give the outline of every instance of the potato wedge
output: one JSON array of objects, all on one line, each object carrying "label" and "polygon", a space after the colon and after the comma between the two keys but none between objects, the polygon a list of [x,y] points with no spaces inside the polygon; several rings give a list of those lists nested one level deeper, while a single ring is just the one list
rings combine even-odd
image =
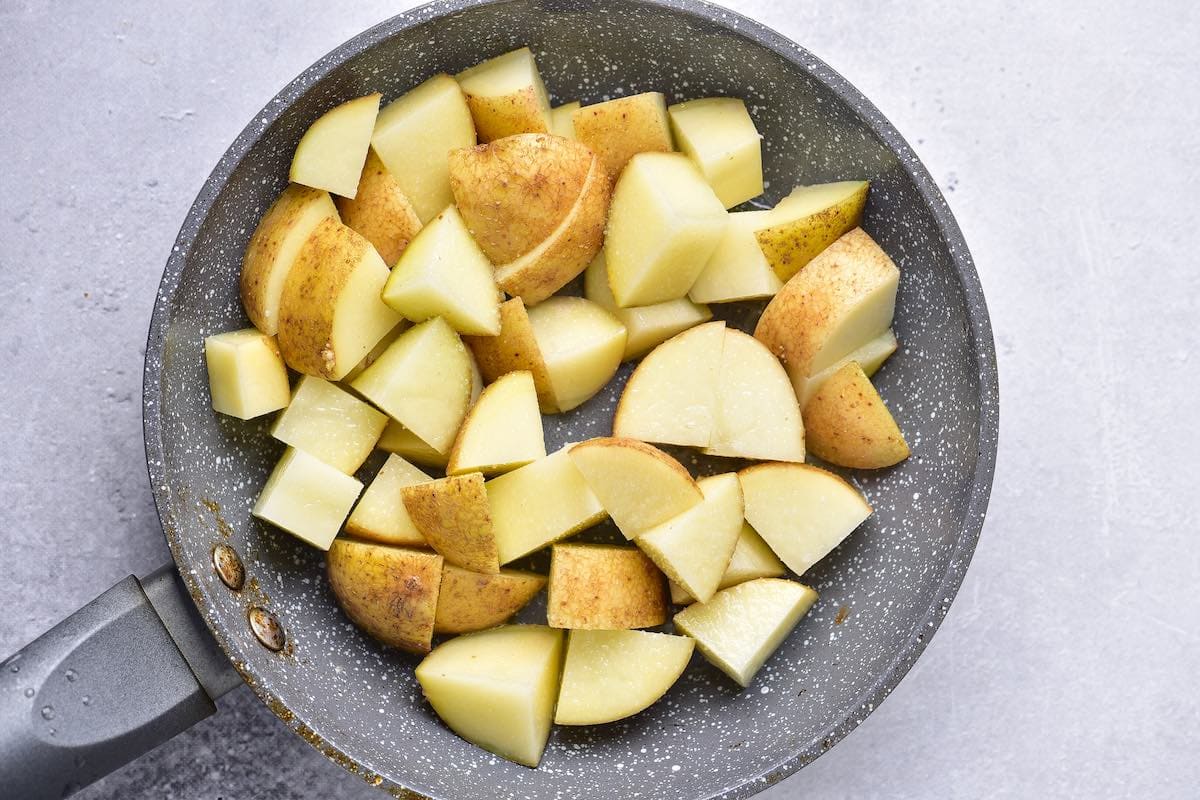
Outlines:
[{"label": "potato wedge", "polygon": [[309,126],[297,145],[291,165],[289,178],[292,182],[332,192],[350,198],[355,198],[379,108],[381,94],[375,93],[348,101],[328,111]]},{"label": "potato wedge", "polygon": [[548,374],[556,406],[563,413],[582,404],[605,386],[619,368],[625,347],[626,333],[623,325],[611,314],[598,305],[584,298],[559,295],[529,310],[528,319]]},{"label": "potato wedge", "polygon": [[416,464],[444,470],[448,463],[448,452],[438,451],[395,420],[390,420],[376,446],[383,451],[400,456]]},{"label": "potato wedge", "polygon": [[769,210],[730,212],[727,225],[720,241],[689,291],[689,297],[696,303],[732,302],[774,296],[784,285],[770,266],[756,239],[756,231],[771,220],[773,212]]},{"label": "potato wedge", "polygon": [[568,139],[576,139],[573,118],[574,112],[581,107],[580,101],[573,101],[550,109],[550,133]]},{"label": "potato wedge", "polygon": [[761,150],[761,137],[742,99],[728,97],[711,97],[670,105],[668,112],[673,133],[680,150],[697,165],[726,208],[732,208],[763,193],[763,180]]},{"label": "potato wedge", "polygon": [[459,73],[456,77],[466,96],[480,141],[487,142],[522,133],[547,133],[549,129],[549,99],[533,55],[527,46],[483,62]]},{"label": "potato wedge", "polygon": [[857,362],[851,362],[840,369],[826,380],[805,406],[804,415],[811,449],[814,455],[832,464],[859,469],[878,469],[893,466],[908,458],[910,451],[903,435],[875,387]]},{"label": "potato wedge", "polygon": [[548,370],[534,334],[524,303],[518,296],[506,301],[500,305],[501,330],[498,336],[467,336],[462,339],[470,349],[485,381],[494,382],[507,373],[517,371],[529,371],[534,381],[542,413],[557,413],[559,409],[555,400]]},{"label": "potato wedge", "polygon": [[252,328],[208,336],[205,340],[205,357],[213,409],[218,412],[244,420],[254,418],[288,406],[291,394],[287,370],[274,338]]},{"label": "potato wedge", "polygon": [[[749,524],[743,522],[739,536],[728,566],[720,579],[718,590],[761,577],[778,577],[785,574],[786,568],[766,543],[753,529]],[[695,602],[695,598],[680,585],[672,581],[669,585],[671,602],[677,605],[685,605]]]},{"label": "potato wedge", "polygon": [[398,181],[389,172],[374,150],[369,149],[358,184],[357,193],[353,199],[339,197],[334,201],[343,223],[367,239],[375,248],[386,265],[393,266],[422,227],[421,221]]},{"label": "potato wedge", "polygon": [[280,528],[318,549],[327,550],[363,488],[361,482],[312,456],[295,448],[288,448],[270,475],[251,512],[253,516]]},{"label": "potato wedge", "polygon": [[404,504],[401,490],[407,486],[432,481],[431,477],[398,455],[390,454],[382,467],[368,486],[345,523],[345,530],[347,534],[379,543],[398,546],[425,547],[429,544],[413,523]]},{"label": "potato wedge", "polygon": [[802,409],[828,378],[851,362],[858,362],[867,377],[873,376],[887,359],[898,349],[899,343],[893,330],[889,329],[866,343],[824,370],[809,377],[805,382],[804,395],[798,398]]},{"label": "potato wedge", "polygon": [[273,437],[320,459],[347,474],[355,473],[373,450],[387,423],[386,416],[336,385],[311,376],[302,376],[296,387],[289,405],[278,417],[271,431]]},{"label": "potato wedge", "polygon": [[338,603],[353,623],[381,642],[413,653],[426,653],[430,651],[443,562],[443,557],[431,552],[337,538],[330,548],[327,560],[327,573],[331,588]]},{"label": "potato wedge", "polygon": [[548,586],[547,620],[550,627],[593,630],[609,630],[653,627],[666,622],[666,601],[663,575],[643,553],[634,547],[586,544],[558,544],[553,546]]},{"label": "potato wedge", "polygon": [[431,546],[450,563],[475,572],[494,574],[499,570],[496,540],[493,529],[491,513],[482,475],[478,472],[402,487],[401,496],[413,524]]},{"label": "potato wedge", "polygon": [[478,472],[488,475],[509,471],[546,456],[541,414],[538,407],[536,391],[531,373],[522,371],[506,374],[486,388],[466,416],[450,452],[446,470],[448,475]]},{"label": "potato wedge", "polygon": [[606,723],[632,716],[658,701],[676,682],[688,664],[694,648],[694,641],[688,637],[636,630],[574,630],[569,633],[567,652],[555,718],[556,725],[590,725]]},{"label": "potato wedge", "polygon": [[443,573],[434,628],[435,633],[459,634],[491,628],[506,622],[526,605],[546,585],[546,577],[535,573],[507,569],[491,574],[473,572],[451,564],[445,564]]},{"label": "potato wedge", "polygon": [[614,177],[619,175],[633,155],[643,152],[667,152],[674,149],[664,94],[657,92],[647,92],[581,107],[573,113],[573,128],[576,138],[599,156],[606,171]]},{"label": "potato wedge", "polygon": [[869,185],[867,181],[848,181],[837,183],[798,187],[775,207],[773,225],[755,232],[759,245],[780,280],[787,281],[815,257],[842,236],[860,225],[867,197]]}]

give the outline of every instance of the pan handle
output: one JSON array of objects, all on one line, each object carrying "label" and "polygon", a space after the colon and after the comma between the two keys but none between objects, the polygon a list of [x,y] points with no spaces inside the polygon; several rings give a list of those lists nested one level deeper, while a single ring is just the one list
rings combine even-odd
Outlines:
[{"label": "pan handle", "polygon": [[167,565],[140,581],[132,574],[0,664],[0,794],[7,797],[37,800],[63,798],[133,760],[215,712],[214,700],[242,682],[208,631],[172,565]]}]

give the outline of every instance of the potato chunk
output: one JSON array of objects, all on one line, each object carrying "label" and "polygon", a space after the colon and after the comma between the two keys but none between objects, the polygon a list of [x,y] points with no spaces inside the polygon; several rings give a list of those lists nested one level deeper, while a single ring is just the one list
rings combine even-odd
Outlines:
[{"label": "potato chunk", "polygon": [[647,557],[637,548],[587,544],[559,544],[553,546],[548,588],[547,618],[549,626],[559,628],[609,630],[653,627],[666,621],[666,601],[663,575]]},{"label": "potato chunk", "polygon": [[340,606],[352,622],[382,643],[417,653],[426,653],[430,651],[443,562],[442,556],[430,552],[355,541],[339,537],[330,548],[327,560],[327,573],[331,588]]},{"label": "potato chunk", "polygon": [[674,149],[664,95],[658,92],[647,92],[581,107],[573,113],[573,128],[575,137],[599,156],[607,172],[615,177],[619,174],[633,156],[643,152],[667,152]]},{"label": "potato chunk", "polygon": [[505,622],[518,612],[545,586],[546,578],[538,574],[503,568],[498,573],[488,574],[473,572],[448,563],[444,568],[434,629],[435,633],[465,633],[494,627]]},{"label": "potato chunk", "polygon": [[296,387],[290,404],[280,415],[272,429],[272,437],[306,452],[348,474],[354,474],[373,450],[387,423],[385,415],[332,383],[309,376],[302,376]]},{"label": "potato chunk", "polygon": [[205,340],[205,355],[213,407],[215,411],[242,419],[251,419],[287,406],[291,396],[287,370],[274,339],[252,328],[209,336]]},{"label": "potato chunk", "polygon": [[694,641],[688,637],[635,630],[572,630],[570,634],[555,720],[560,725],[595,725],[626,718],[647,708],[661,698],[679,678],[688,664],[694,648]]},{"label": "potato chunk", "polygon": [[805,406],[804,417],[813,454],[832,464],[859,469],[878,469],[893,466],[909,457],[910,450],[895,420],[870,380],[856,361],[845,365],[826,380]]},{"label": "potato chunk", "polygon": [[374,93],[344,103],[325,113],[308,128],[297,145],[291,165],[289,179],[293,182],[328,191],[350,198],[356,197],[360,176],[366,157],[379,108],[380,94]]},{"label": "potato chunk", "polygon": [[673,105],[668,108],[672,128],[681,151],[695,162],[727,209],[760,195],[763,191],[763,180],[761,154],[761,137],[742,100],[728,97],[714,97],[693,100]]},{"label": "potato chunk", "polygon": [[253,516],[279,527],[318,549],[327,550],[363,488],[361,482],[312,456],[294,448],[288,448],[268,479],[252,511]]},{"label": "potato chunk", "polygon": [[494,534],[490,509],[482,475],[477,472],[403,487],[400,494],[413,524],[429,544],[450,563],[480,573],[496,573],[499,569],[496,539]]},{"label": "potato chunk", "polygon": [[433,479],[398,455],[392,453],[368,486],[345,524],[346,532],[357,537],[385,544],[418,547],[428,546],[426,540],[413,523],[404,504],[401,489]]},{"label": "potato chunk", "polygon": [[483,62],[459,73],[456,77],[465,94],[481,141],[487,142],[522,133],[545,133],[549,131],[549,99],[533,55],[527,46]]},{"label": "potato chunk", "polygon": [[546,367],[558,411],[569,411],[589,399],[605,386],[619,368],[624,350],[626,337],[625,329],[615,317],[598,305],[584,298],[560,295],[538,305],[528,311],[529,323]]},{"label": "potato chunk", "polygon": [[393,266],[422,227],[421,221],[399,182],[387,169],[372,148],[368,153],[359,182],[357,194],[353,199],[338,197],[335,202],[343,222],[368,240],[375,248],[386,265]]},{"label": "potato chunk", "polygon": [[538,407],[536,391],[531,373],[523,371],[508,373],[484,389],[479,399],[467,414],[450,453],[446,470],[449,476],[477,471],[486,474],[506,472],[546,456],[541,414]]}]

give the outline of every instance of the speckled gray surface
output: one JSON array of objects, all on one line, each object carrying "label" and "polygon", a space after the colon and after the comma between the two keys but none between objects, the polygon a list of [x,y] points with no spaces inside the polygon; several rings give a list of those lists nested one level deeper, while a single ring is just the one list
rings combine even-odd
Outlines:
[{"label": "speckled gray surface", "polygon": [[[1146,389],[1152,355],[1182,365],[1196,279],[1170,248],[1184,249],[1187,234],[1172,230],[1143,240],[1136,222],[1163,218],[1179,184],[1157,159],[1175,158],[1179,175],[1195,167],[1195,150],[1161,126],[1185,112],[1161,110],[1152,91],[1125,99],[1140,121],[1129,132],[1085,109],[1062,113],[1090,82],[1081,74],[1050,82],[996,54],[980,55],[981,41],[949,43],[947,12],[937,7],[911,20],[870,4],[839,20],[750,3],[746,10],[791,34],[849,74],[900,126],[928,161],[927,146],[943,159],[931,164],[962,217],[988,285],[1007,379],[1032,413],[1006,416],[1006,450],[990,530],[959,605],[914,674],[867,724],[826,757],[764,796],[1018,795],[1036,790],[1111,795],[1185,796],[1197,776],[1184,742],[1195,731],[1196,702],[1173,691],[1196,668],[1195,602],[1182,579],[1196,567],[1185,516],[1170,507],[1171,489],[1195,481],[1195,466],[1180,457],[1169,476],[1159,462],[1195,450],[1190,430],[1158,444],[1130,411],[1180,412],[1188,381]],[[13,476],[1,513],[23,577],[0,596],[15,613],[0,623],[0,640],[9,650],[128,571],[144,572],[164,555],[140,471],[136,399],[139,343],[163,255],[198,183],[238,127],[272,91],[327,48],[393,10],[379,9],[325,39],[326,30],[282,33],[285,22],[257,12],[230,19],[262,72],[283,62],[257,94],[242,86],[246,52],[197,78],[196,60],[223,38],[198,39],[188,63],[167,47],[175,23],[130,7],[122,18],[76,19],[74,26],[5,5],[26,57],[0,66],[31,118],[13,118],[17,212],[5,215],[0,266],[13,315],[1,317],[18,368],[27,372],[54,353],[67,354],[45,370],[60,385],[80,392],[47,392],[43,384],[6,386],[0,420],[7,433],[44,442],[38,454],[13,449],[0,456]],[[285,732],[243,692],[221,703],[227,713],[89,791],[91,797],[242,797],[373,796]],[[1066,13],[1017,22],[997,10],[990,26],[1017,36],[1028,29],[1079,38],[1140,34],[1164,48],[1188,41],[1186,23],[1165,37],[1134,20],[1078,20]],[[1123,166],[1121,147],[1098,138],[1096,154],[1078,154],[1055,138],[1017,136],[1035,122],[1051,130],[1100,128],[1150,146],[1148,167]],[[1046,187],[1047,197],[1073,201],[1071,213],[1037,201],[989,156],[998,150],[1017,152],[1045,171],[1063,171],[1072,189]],[[1120,204],[1067,156],[1094,159],[1125,189],[1156,187],[1143,208]],[[889,55],[889,42],[939,33],[948,54],[911,63]],[[1138,638],[1140,660],[1092,658],[1118,624]],[[36,98],[38,85],[95,101],[96,114],[78,116]],[[60,294],[72,300],[65,338],[51,336],[38,306]],[[1151,315],[1181,332],[1164,357],[1154,338],[1130,324]],[[37,131],[53,122],[89,149],[40,148]],[[47,250],[71,271],[18,270]],[[96,136],[108,109],[128,115],[113,137]],[[1111,280],[1146,263],[1143,279],[1120,292]],[[1087,302],[1063,305],[1074,267]],[[86,64],[73,41],[104,37]],[[1181,51],[1157,62],[1166,72],[1190,66]],[[255,46],[272,38],[314,46],[292,62],[297,45]],[[1109,64],[1090,43],[1081,52],[1092,67]],[[1108,229],[1094,221],[1105,211],[1128,222]],[[1000,85],[990,104],[979,94],[986,78]],[[1048,209],[1063,223],[1048,232],[1038,228]],[[111,83],[141,87],[119,102]],[[971,118],[944,113],[948,94]],[[1021,123],[998,110],[1019,108],[1033,115]],[[72,399],[83,396],[88,414],[67,413]],[[122,167],[129,147],[139,153],[133,167]],[[47,73],[52,55],[67,80]],[[871,13],[883,17],[878,25],[857,25]],[[1113,93],[1124,84],[1111,65]],[[977,65],[957,73],[968,53]]]}]

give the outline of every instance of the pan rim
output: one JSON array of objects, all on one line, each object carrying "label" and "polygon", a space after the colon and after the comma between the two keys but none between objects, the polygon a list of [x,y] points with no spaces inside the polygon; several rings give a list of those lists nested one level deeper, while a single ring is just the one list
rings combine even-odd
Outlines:
[{"label": "pan rim", "polygon": [[[831,749],[872,713],[908,673],[940,627],[960,587],[980,537],[993,483],[999,431],[999,380],[992,329],[981,283],[962,232],[934,179],[896,128],[867,98],[836,71],[794,41],[762,23],[704,0],[625,0],[634,4],[659,8],[690,19],[721,26],[729,34],[762,46],[812,76],[842,101],[897,158],[927,206],[948,249],[965,301],[971,347],[979,379],[977,451],[972,487],[948,566],[936,587],[933,604],[926,609],[886,669],[859,695],[857,708],[829,727],[818,741],[796,751],[768,770],[707,795],[706,800],[741,800],[783,780]],[[432,20],[478,7],[509,4],[516,0],[436,0],[387,19],[339,45],[298,75],[274,96],[230,144],[204,183],[183,222],[160,281],[149,328],[143,376],[143,428],[148,472],[156,511],[180,574],[212,634],[253,692],[278,716],[293,715],[285,702],[257,675],[236,640],[228,636],[206,601],[207,587],[191,570],[180,568],[187,562],[173,517],[172,498],[166,481],[161,419],[161,368],[171,304],[198,233],[229,177],[256,143],[292,103],[339,66],[387,38]],[[398,797],[423,796],[368,767],[317,731],[322,727],[296,715],[295,720],[303,724],[306,741],[335,763]]]}]

